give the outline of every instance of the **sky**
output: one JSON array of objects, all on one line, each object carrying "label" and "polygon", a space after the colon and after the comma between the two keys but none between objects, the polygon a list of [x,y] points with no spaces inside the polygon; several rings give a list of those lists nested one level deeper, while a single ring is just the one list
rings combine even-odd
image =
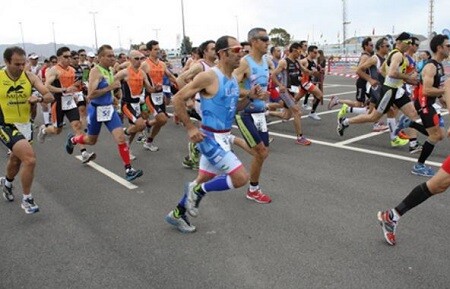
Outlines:
[{"label": "sky", "polygon": [[[97,34],[97,45],[109,44],[116,48],[121,47],[128,48],[131,43],[145,43],[153,39],[159,40],[161,48],[177,48],[177,38],[182,39],[181,3],[184,2],[185,31],[195,46],[208,39],[216,39],[223,35],[239,36],[239,41],[244,41],[247,33],[252,27],[263,27],[269,31],[273,28],[283,28],[297,40],[306,40],[310,42],[335,43],[342,40],[343,13],[342,0],[227,0],[223,1],[205,0],[165,0],[161,1],[87,0],[56,1],[52,0],[12,0],[0,10],[0,44],[27,43],[48,44],[55,39],[58,44],[74,44],[95,47],[95,30]],[[429,0],[379,0],[373,1],[347,0],[347,38],[357,35],[371,35],[375,28],[375,35],[396,34],[405,31],[424,35],[428,35],[428,26]],[[450,29],[450,0],[436,0],[434,6],[434,30],[439,33],[445,28]],[[95,28],[93,22],[94,14],[96,24]]]}]

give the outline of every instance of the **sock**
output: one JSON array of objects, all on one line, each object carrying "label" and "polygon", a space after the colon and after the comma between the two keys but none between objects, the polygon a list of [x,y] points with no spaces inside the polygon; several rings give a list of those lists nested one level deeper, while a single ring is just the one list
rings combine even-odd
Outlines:
[{"label": "sock", "polygon": [[395,118],[387,118],[387,124],[389,128],[390,134],[390,139],[393,140],[397,137],[395,133],[395,130],[397,126]]},{"label": "sock", "polygon": [[367,108],[363,107],[351,107],[350,110],[351,113],[362,114],[366,114],[367,112]]},{"label": "sock", "polygon": [[304,102],[303,104],[306,105],[308,104],[308,99],[310,94],[309,93],[305,95]]},{"label": "sock", "polygon": [[428,136],[428,133],[424,127],[424,126],[414,121],[411,121],[410,125],[408,126],[415,129],[421,133],[426,136]]},{"label": "sock", "polygon": [[174,211],[174,216],[175,218],[179,218],[184,215],[185,215],[186,211],[186,209],[183,204],[184,204],[183,202],[182,204],[178,204]]},{"label": "sock", "polygon": [[320,100],[315,98],[314,101],[312,108],[311,113],[315,113],[315,112],[317,108],[320,103]]},{"label": "sock", "polygon": [[121,143],[123,144],[119,144],[118,147],[119,153],[122,159],[125,166],[130,166],[131,169],[130,161],[130,157],[128,145],[125,143]]},{"label": "sock", "polygon": [[420,155],[418,159],[418,162],[422,164],[425,163],[426,159],[430,156],[433,150],[434,150],[435,144],[434,144],[428,140],[424,142],[424,144]]},{"label": "sock", "polygon": [[31,193],[27,195],[23,194],[23,200],[30,199],[32,199],[33,198]]},{"label": "sock", "polygon": [[250,182],[250,184],[249,188],[250,192],[254,192],[258,190],[259,188],[259,183],[257,182]]},{"label": "sock", "polygon": [[414,188],[410,193],[395,209],[398,213],[402,217],[406,212],[420,204],[432,196],[432,194],[429,190],[426,184],[427,183],[422,183]]},{"label": "sock", "polygon": [[86,152],[86,148],[81,148],[83,149],[80,149],[81,154],[84,154],[82,153]]},{"label": "sock", "polygon": [[71,141],[72,141],[73,144],[85,144],[84,139],[84,135],[79,135],[72,137]]},{"label": "sock", "polygon": [[349,120],[346,118],[344,118],[344,121],[343,119],[342,123],[344,126],[349,126]]},{"label": "sock", "polygon": [[153,142],[153,138],[152,137],[148,137],[147,139],[147,143],[152,143]]},{"label": "sock", "polygon": [[11,188],[12,188],[12,183],[14,179],[9,179],[9,178],[5,176],[5,183],[4,183],[6,187]]},{"label": "sock", "polygon": [[[223,191],[231,189],[235,188],[234,187],[232,183],[231,178],[229,175],[220,175],[215,177],[209,181],[201,185],[201,188],[204,193],[216,191]],[[199,194],[202,191],[198,191]]]},{"label": "sock", "polygon": [[418,145],[417,140],[417,138],[411,138],[409,141],[409,146],[410,148],[414,148]]},{"label": "sock", "polygon": [[48,112],[43,112],[43,116],[44,124],[48,124],[52,123],[50,121],[50,113]]}]

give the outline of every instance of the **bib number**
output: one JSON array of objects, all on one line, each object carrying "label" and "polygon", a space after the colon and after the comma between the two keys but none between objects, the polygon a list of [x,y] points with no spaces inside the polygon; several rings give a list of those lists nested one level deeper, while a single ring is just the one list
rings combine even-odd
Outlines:
[{"label": "bib number", "polygon": [[61,100],[62,98],[62,110],[65,111],[70,110],[77,107],[77,106],[74,99],[74,95],[72,94],[64,94],[66,95],[62,95]]},{"label": "bib number", "polygon": [[32,124],[30,123],[14,123],[15,126],[20,133],[29,141],[33,140],[32,139],[32,132],[33,134]]},{"label": "bib number", "polygon": [[99,122],[103,122],[110,121],[112,118],[114,111],[113,105],[106,105],[104,106],[98,106],[96,107],[97,117],[97,121]]},{"label": "bib number", "polygon": [[162,88],[163,88],[163,92],[166,93],[171,93],[171,87],[168,85],[163,85]]},{"label": "bib number", "polygon": [[251,115],[254,121],[254,123],[258,131],[263,132],[267,132],[267,126],[266,119],[264,111],[263,113],[252,113]]},{"label": "bib number", "polygon": [[398,87],[395,97],[396,100],[401,98],[404,94],[405,93],[405,89],[404,89],[400,87],[399,89]]},{"label": "bib number", "polygon": [[140,103],[131,103],[132,108],[135,110],[137,116],[139,116],[141,113],[141,107]]},{"label": "bib number", "polygon": [[162,105],[163,103],[163,92],[159,92],[157,93],[151,93],[152,102],[156,105]]},{"label": "bib number", "polygon": [[229,151],[231,150],[230,137],[230,133],[214,133],[214,137],[216,141],[224,150],[225,151]]}]

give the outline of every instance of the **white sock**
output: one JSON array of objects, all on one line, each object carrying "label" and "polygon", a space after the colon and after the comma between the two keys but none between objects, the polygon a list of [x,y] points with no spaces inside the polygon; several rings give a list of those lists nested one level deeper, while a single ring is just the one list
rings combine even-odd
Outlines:
[{"label": "white sock", "polygon": [[354,107],[353,109],[353,113],[358,114],[366,114],[367,112],[367,108],[365,107]]},{"label": "white sock", "polygon": [[30,199],[32,199],[33,198],[31,193],[27,195],[23,194],[23,200]]},{"label": "white sock", "polygon": [[44,124],[48,124],[52,123],[50,121],[50,113],[48,112],[43,112],[43,116]]},{"label": "white sock", "polygon": [[11,188],[12,188],[12,182],[9,182],[6,178],[5,176],[5,183],[4,183],[6,187]]},{"label": "white sock", "polygon": [[396,136],[395,133],[394,133],[397,126],[396,119],[394,118],[387,118],[387,124],[389,128],[390,132],[390,139],[393,140],[397,137]]},{"label": "white sock", "polygon": [[258,190],[259,189],[259,185],[255,186],[249,185],[249,188],[250,192],[254,192]]}]

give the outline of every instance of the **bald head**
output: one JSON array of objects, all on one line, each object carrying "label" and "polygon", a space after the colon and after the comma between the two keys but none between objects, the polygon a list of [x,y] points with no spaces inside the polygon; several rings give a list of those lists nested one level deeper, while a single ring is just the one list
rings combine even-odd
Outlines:
[{"label": "bald head", "polygon": [[137,50],[131,50],[129,53],[129,58],[141,57],[145,57],[144,54]]}]

